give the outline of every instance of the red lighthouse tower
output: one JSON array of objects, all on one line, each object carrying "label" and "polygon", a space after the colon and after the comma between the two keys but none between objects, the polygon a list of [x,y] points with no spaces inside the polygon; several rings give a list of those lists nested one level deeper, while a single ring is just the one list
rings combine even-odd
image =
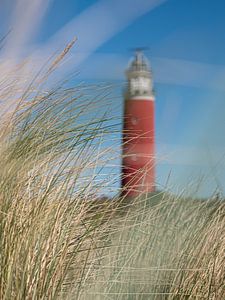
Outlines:
[{"label": "red lighthouse tower", "polygon": [[137,196],[144,193],[153,192],[155,189],[155,134],[154,119],[155,115],[154,102],[154,97],[151,71],[147,60],[141,51],[137,50],[134,58],[130,64],[126,73],[128,81],[125,93],[124,116],[123,145],[122,181],[122,196]]}]

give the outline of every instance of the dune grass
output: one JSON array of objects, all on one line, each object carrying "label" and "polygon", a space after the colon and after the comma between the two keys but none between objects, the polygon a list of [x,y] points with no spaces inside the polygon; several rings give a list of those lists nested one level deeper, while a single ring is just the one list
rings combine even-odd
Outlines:
[{"label": "dune grass", "polygon": [[101,105],[100,99],[95,100],[84,97],[85,91],[80,88],[72,88],[58,83],[49,89],[46,84],[49,77],[72,46],[73,42],[52,63],[44,74],[40,73],[20,92],[15,78],[5,84],[4,79],[0,84],[0,98],[14,98],[9,108],[1,119],[0,149],[0,299],[132,299],[225,299],[224,279],[225,275],[225,216],[225,206],[222,199],[203,201],[174,196],[164,192],[138,197],[134,199],[115,199],[111,201],[99,201],[99,189],[110,182],[96,180],[97,171],[108,161],[104,161],[105,153],[111,150],[100,150],[103,138],[113,131],[112,123],[105,114],[97,118],[95,113]]},{"label": "dune grass", "polygon": [[9,107],[2,116],[0,127],[0,156],[1,160],[0,175],[0,299],[65,299],[67,291],[73,288],[75,300],[77,299],[85,281],[93,267],[93,262],[99,258],[101,234],[105,233],[107,221],[103,214],[107,213],[109,222],[111,212],[109,203],[104,203],[104,211],[100,204],[95,208],[96,199],[100,184],[95,180],[96,174],[96,166],[101,167],[103,163],[99,151],[99,140],[109,131],[108,120],[104,115],[97,120],[94,113],[99,104],[93,99],[87,99],[83,97],[84,91],[79,88],[69,88],[59,84],[50,88],[46,83],[49,77],[69,49],[70,45],[55,59],[45,73],[40,72],[30,83],[23,86],[23,90],[19,92],[17,88],[19,84],[16,80],[7,83],[3,80],[0,87],[2,99],[1,105],[4,99],[3,95],[16,93],[11,102],[4,105]]},{"label": "dune grass", "polygon": [[214,200],[203,201],[176,197],[166,193],[159,193],[154,195],[137,199],[129,205],[125,213],[114,219],[109,240],[110,247],[105,249],[101,267],[91,283],[87,284],[86,293],[83,299],[209,299],[225,299],[224,279],[225,273],[225,236],[224,231],[225,221],[224,217],[225,205],[222,200],[212,201]]}]

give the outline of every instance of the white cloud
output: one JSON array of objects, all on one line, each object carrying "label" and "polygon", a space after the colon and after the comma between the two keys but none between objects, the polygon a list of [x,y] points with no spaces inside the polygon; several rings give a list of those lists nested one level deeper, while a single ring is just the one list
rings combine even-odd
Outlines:
[{"label": "white cloud", "polygon": [[165,144],[157,144],[157,161],[161,164],[181,165],[207,167],[223,167],[224,169],[225,163],[225,152],[224,148],[215,146],[216,147],[190,146],[179,145]]},{"label": "white cloud", "polygon": [[21,54],[27,47],[34,36],[39,27],[44,16],[51,1],[52,0],[17,0],[14,6],[14,9],[12,13],[11,19],[11,23],[9,26],[11,31],[9,36],[8,36],[6,44],[4,48],[4,54],[3,56],[12,58],[16,58],[21,55]]},{"label": "white cloud", "polygon": [[[150,57],[155,82],[160,83],[204,88],[217,89],[223,91],[225,90],[225,66],[208,64],[186,60],[166,58],[164,57]],[[81,78],[105,80],[125,80],[124,72],[129,59],[128,55],[122,55],[111,53],[97,53],[92,55],[90,59],[82,67]]]},{"label": "white cloud", "polygon": [[111,39],[115,35],[129,25],[139,17],[165,2],[167,0],[132,0],[132,4],[130,0],[100,0],[77,16],[65,26],[51,38],[44,47],[41,48],[38,54],[39,57],[49,57],[52,53],[52,49],[57,50],[62,49],[75,35],[78,39],[74,51],[66,65],[67,69],[73,69],[81,63],[97,49],[107,41]]}]

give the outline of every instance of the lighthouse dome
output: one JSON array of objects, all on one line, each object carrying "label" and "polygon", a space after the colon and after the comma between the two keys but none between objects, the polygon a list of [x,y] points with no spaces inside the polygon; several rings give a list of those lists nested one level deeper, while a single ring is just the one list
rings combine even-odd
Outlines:
[{"label": "lighthouse dome", "polygon": [[135,56],[134,57],[130,63],[128,68],[126,72],[127,78],[128,79],[126,93],[126,98],[128,99],[131,97],[149,97],[153,100],[153,90],[152,75],[151,71],[150,66],[147,59],[144,55],[141,50],[136,50]]},{"label": "lighthouse dome", "polygon": [[151,78],[151,70],[150,65],[147,59],[141,50],[136,50],[135,56],[134,57],[129,64],[128,68],[126,72],[128,79],[139,77]]},{"label": "lighthouse dome", "polygon": [[150,70],[149,62],[148,62],[146,58],[142,52],[138,50],[135,55],[134,59],[131,62],[129,67],[129,71],[145,71],[149,72]]}]

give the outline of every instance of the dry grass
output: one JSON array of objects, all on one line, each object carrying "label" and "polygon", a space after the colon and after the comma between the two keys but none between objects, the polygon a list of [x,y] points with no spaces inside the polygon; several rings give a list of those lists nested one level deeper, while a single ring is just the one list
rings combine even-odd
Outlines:
[{"label": "dry grass", "polygon": [[225,236],[224,232],[225,220],[225,206],[223,201],[201,201],[172,196],[163,193],[145,199],[138,199],[127,208],[127,213],[115,220],[112,225],[109,240],[110,247],[104,251],[101,268],[87,288],[83,299],[211,299],[225,299],[224,281],[225,273]]},{"label": "dry grass", "polygon": [[97,201],[99,188],[104,183],[96,181],[96,171],[103,165],[105,152],[101,156],[100,145],[104,136],[113,130],[106,116],[96,119],[93,109],[98,110],[99,97],[97,102],[82,97],[80,89],[64,87],[58,84],[50,89],[45,88],[47,80],[72,45],[71,43],[61,55],[57,56],[44,74],[40,74],[20,92],[15,77],[10,81],[2,80],[0,84],[1,99],[10,98],[10,108],[1,120],[0,151],[0,299],[120,299],[225,299],[224,279],[225,275],[225,216],[225,207],[223,201],[200,201],[173,196],[163,193],[130,201],[114,202],[107,201],[101,202]]},{"label": "dry grass", "polygon": [[[110,220],[109,208],[111,203],[104,204],[104,209],[94,207],[99,185],[95,180],[96,174],[96,166],[101,166],[102,162],[99,152],[99,141],[108,130],[107,120],[104,116],[97,121],[93,116],[93,107],[98,105],[93,101],[82,99],[81,90],[74,88],[67,88],[59,85],[46,89],[46,80],[66,53],[67,49],[57,58],[49,68],[49,74],[40,74],[22,91],[15,90],[14,100],[1,122],[0,149],[1,164],[0,173],[0,299],[65,299],[68,291],[73,289],[76,300],[95,264],[99,259],[99,253],[104,244],[100,239],[107,228],[106,214]],[[9,90],[11,95],[17,83],[12,81],[8,83],[7,87],[2,83],[1,95],[6,94]]]}]

